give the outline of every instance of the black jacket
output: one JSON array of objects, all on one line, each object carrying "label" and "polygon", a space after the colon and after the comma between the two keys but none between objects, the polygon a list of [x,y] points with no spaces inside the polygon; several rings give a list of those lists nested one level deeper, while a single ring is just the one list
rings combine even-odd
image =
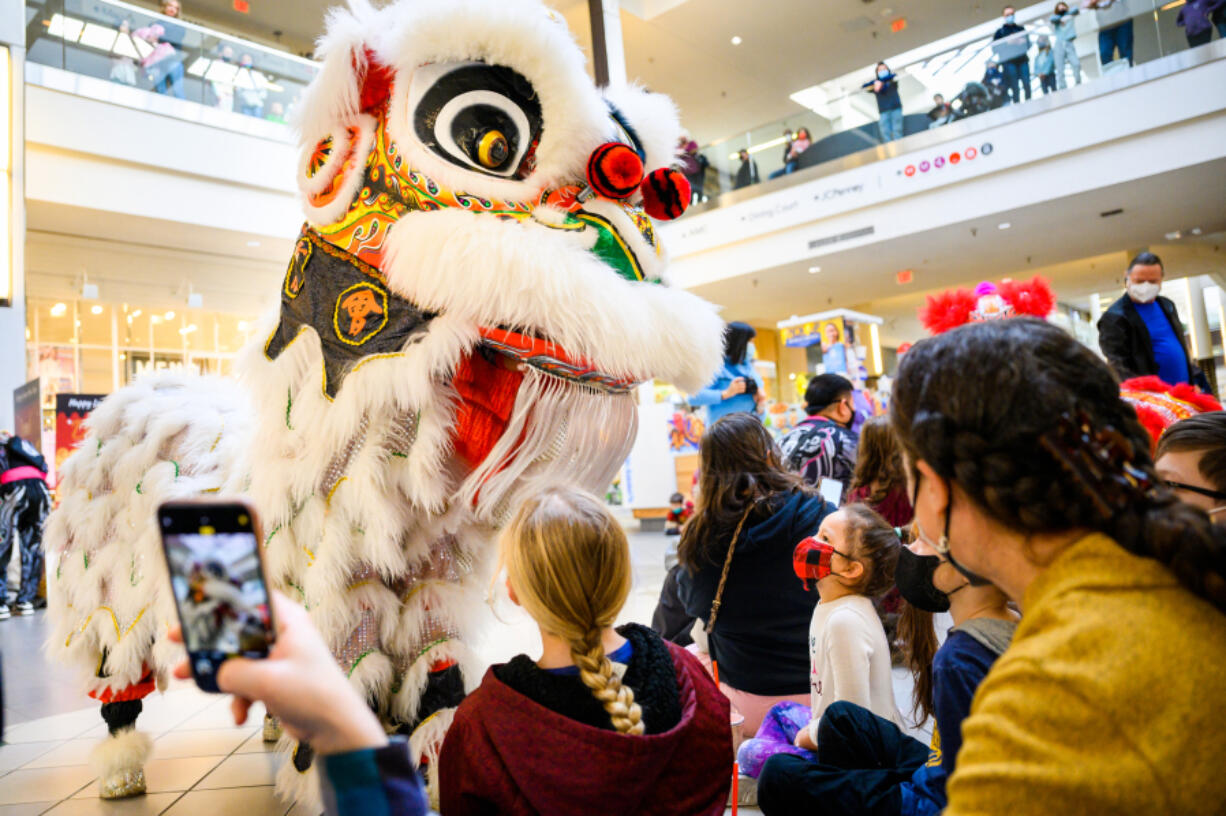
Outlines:
[{"label": "black jacket", "polygon": [[[1153,352],[1149,331],[1129,296],[1125,294],[1110,306],[1098,322],[1100,348],[1121,380],[1142,376],[1157,376],[1158,368]],[[1185,356],[1188,360],[1189,382],[1208,391],[1208,382],[1203,373],[1191,361],[1184,332],[1173,301],[1159,295],[1157,299],[1175,334],[1183,344]]]},{"label": "black jacket", "polygon": [[[749,519],[733,555],[715,627],[708,637],[711,657],[718,663],[720,680],[738,690],[761,695],[802,695],[809,691],[809,626],[818,595],[806,591],[792,568],[793,549],[803,538],[816,534],[823,518],[835,509],[818,497],[797,491],[775,497]],[[705,621],[709,616],[728,546],[721,541],[714,551],[715,563],[704,564],[695,574],[683,569],[678,574],[679,594],[689,614]],[[732,530],[725,531],[722,538],[731,538]]]},{"label": "black jacket", "polygon": [[755,161],[751,159],[747,159],[742,162],[736,174],[734,184],[734,189],[739,189],[754,184],[759,183],[760,179],[758,169]]}]

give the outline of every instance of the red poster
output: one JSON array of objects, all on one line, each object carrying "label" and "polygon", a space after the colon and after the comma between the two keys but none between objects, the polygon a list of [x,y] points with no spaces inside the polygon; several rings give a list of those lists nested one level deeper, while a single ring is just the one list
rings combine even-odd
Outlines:
[{"label": "red poster", "polygon": [[104,399],[106,395],[61,394],[56,394],[56,435],[54,467],[57,474],[61,464],[72,452],[84,437],[85,433],[83,426],[84,420],[95,407]]}]

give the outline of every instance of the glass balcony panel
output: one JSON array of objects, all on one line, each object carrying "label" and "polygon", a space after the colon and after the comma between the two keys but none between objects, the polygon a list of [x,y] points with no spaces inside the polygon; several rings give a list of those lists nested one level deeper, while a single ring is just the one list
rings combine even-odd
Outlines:
[{"label": "glass balcony panel", "polygon": [[[229,113],[282,124],[319,68],[315,62],[191,23],[112,0],[51,0],[27,3],[27,61],[131,88],[204,105]],[[96,85],[77,84],[76,91],[117,103],[129,99]],[[241,118],[228,121],[236,129],[245,129]]]}]

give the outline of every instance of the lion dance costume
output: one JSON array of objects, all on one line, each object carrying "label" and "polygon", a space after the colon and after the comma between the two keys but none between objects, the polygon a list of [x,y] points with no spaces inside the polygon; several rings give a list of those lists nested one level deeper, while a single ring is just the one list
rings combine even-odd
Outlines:
[{"label": "lion dance costume", "polygon": [[[51,655],[78,668],[91,695],[101,701],[111,735],[95,753],[104,797],[140,793],[150,742],[135,727],[143,697],[162,684],[183,651],[165,637],[176,615],[153,513],[161,501],[217,493],[248,492],[263,515],[265,565],[270,583],[304,604],[344,670],[392,730],[409,735],[411,750],[430,765],[475,667],[467,647],[488,584],[492,538],[523,497],[558,482],[604,491],[636,438],[635,385],[656,376],[691,390],[701,387],[721,362],[723,325],[709,303],[659,284],[666,261],[652,219],[677,217],[689,201],[688,184],[671,166],[681,126],[669,99],[631,87],[595,88],[563,20],[536,0],[401,0],[379,9],[355,0],[330,14],[319,51],[323,69],[301,100],[298,178],[307,217],[280,286],[280,305],[238,362],[238,380],[175,376],[148,377],[110,396],[89,419],[89,436],[61,470],[61,505],[48,522],[47,540],[59,563],[53,575]],[[317,804],[309,747],[281,739],[293,756],[277,778],[282,795]]]}]

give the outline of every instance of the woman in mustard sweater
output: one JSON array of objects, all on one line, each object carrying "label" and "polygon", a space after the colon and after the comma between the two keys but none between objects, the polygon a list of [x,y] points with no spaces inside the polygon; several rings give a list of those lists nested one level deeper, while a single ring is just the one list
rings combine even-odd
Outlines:
[{"label": "woman in mustard sweater", "polygon": [[971,581],[994,583],[1022,608],[1022,619],[1011,644],[980,685],[962,731],[963,742],[948,789],[948,816],[992,814],[1221,814],[1226,806],[1226,535],[1202,511],[1180,502],[1155,474],[1146,433],[1118,392],[1118,383],[1105,364],[1067,333],[1041,320],[1021,318],[969,325],[919,343],[905,356],[894,387],[893,420],[907,455],[919,533]]}]

